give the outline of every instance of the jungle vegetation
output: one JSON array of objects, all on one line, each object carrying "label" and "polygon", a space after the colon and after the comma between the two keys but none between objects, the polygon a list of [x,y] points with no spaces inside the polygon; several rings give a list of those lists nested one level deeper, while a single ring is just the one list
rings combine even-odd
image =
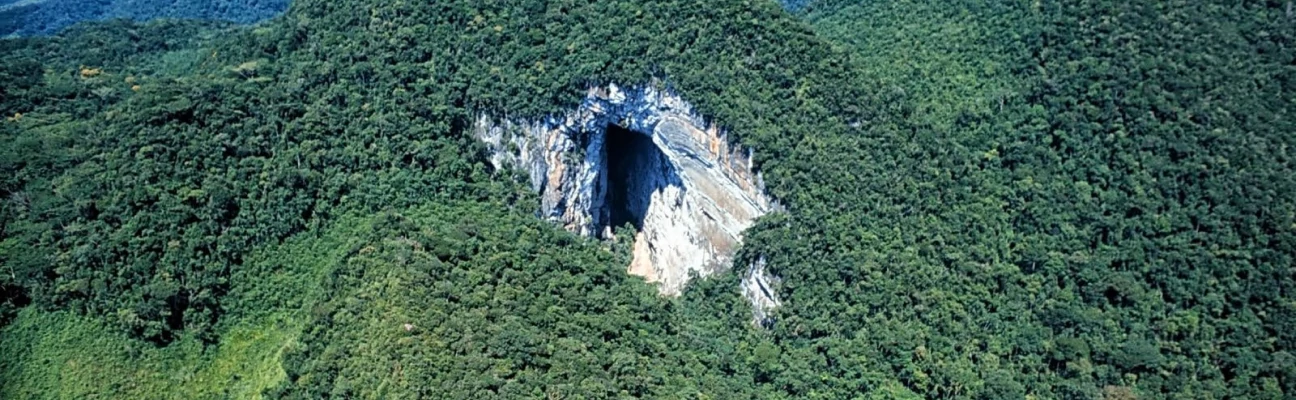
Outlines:
[{"label": "jungle vegetation", "polygon": [[288,6],[289,0],[211,0],[197,1],[175,0],[0,0],[0,37],[15,36],[49,35],[58,33],[71,25],[84,21],[115,19],[128,19],[142,21],[166,18],[179,19],[201,19],[218,20],[246,24],[258,22],[275,16],[283,12]]},{"label": "jungle vegetation", "polygon": [[[0,303],[0,398],[810,398],[1106,399],[1215,398],[1290,398],[1296,395],[1296,174],[1292,165],[1296,92],[1296,20],[1288,3],[1203,1],[812,1],[790,13],[773,1],[437,1],[297,0],[284,15],[250,28],[201,21],[102,22],[77,25],[54,36],[0,40]],[[756,327],[737,285],[742,268],[695,282],[678,298],[665,298],[625,271],[626,245],[578,237],[532,217],[538,201],[514,172],[493,170],[468,127],[476,115],[541,116],[571,107],[590,84],[647,82],[658,77],[755,153],[769,190],[788,210],[764,217],[748,231],[736,265],[766,259],[784,304],[767,327]]]}]

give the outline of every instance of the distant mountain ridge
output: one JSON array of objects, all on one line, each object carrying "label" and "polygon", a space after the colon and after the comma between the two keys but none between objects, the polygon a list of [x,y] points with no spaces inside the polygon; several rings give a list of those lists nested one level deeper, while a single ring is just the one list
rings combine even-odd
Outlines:
[{"label": "distant mountain ridge", "polygon": [[290,0],[220,0],[198,1],[163,0],[16,0],[0,5],[0,36],[30,36],[54,34],[66,27],[81,21],[121,18],[137,20],[147,20],[161,18],[187,18],[225,20],[243,24],[256,22],[281,14],[287,7]]}]

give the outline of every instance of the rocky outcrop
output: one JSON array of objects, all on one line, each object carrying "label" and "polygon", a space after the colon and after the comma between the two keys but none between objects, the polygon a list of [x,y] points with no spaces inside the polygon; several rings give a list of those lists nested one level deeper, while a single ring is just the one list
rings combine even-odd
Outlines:
[{"label": "rocky outcrop", "polygon": [[[613,227],[626,223],[636,226],[633,260],[627,271],[659,284],[662,294],[678,294],[694,272],[702,277],[729,267],[744,230],[758,217],[779,207],[764,193],[761,175],[753,169],[750,151],[729,144],[724,132],[695,114],[689,104],[671,92],[652,84],[625,90],[615,85],[590,89],[580,106],[562,115],[532,121],[498,120],[483,116],[476,121],[476,134],[491,150],[491,162],[498,168],[517,168],[527,173],[532,188],[541,194],[540,215],[582,235],[609,238]],[[756,290],[753,295],[769,297],[771,292]],[[778,304],[771,297],[760,304]]]},{"label": "rocky outcrop", "polygon": [[760,257],[748,267],[741,281],[743,296],[750,301],[753,309],[754,318],[753,323],[759,326],[769,326],[772,322],[770,315],[771,311],[781,306],[781,302],[775,294],[775,285],[781,283],[780,279],[772,275],[767,271],[765,257]]}]

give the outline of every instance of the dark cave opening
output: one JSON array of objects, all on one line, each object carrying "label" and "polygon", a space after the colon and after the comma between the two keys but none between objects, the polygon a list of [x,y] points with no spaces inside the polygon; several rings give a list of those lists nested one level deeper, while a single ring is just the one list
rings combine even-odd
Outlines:
[{"label": "dark cave opening", "polygon": [[605,138],[607,191],[606,206],[609,225],[614,228],[630,223],[637,230],[642,230],[644,219],[647,214],[653,193],[680,181],[666,156],[657,146],[649,135],[629,130],[619,126],[610,124],[607,128]]}]

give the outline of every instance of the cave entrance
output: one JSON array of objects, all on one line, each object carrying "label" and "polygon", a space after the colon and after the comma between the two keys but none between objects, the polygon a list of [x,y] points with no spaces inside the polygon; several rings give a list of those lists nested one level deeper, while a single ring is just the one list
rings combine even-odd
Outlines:
[{"label": "cave entrance", "polygon": [[654,193],[680,181],[667,157],[657,146],[649,135],[629,130],[614,124],[608,124],[606,131],[605,147],[607,158],[607,197],[608,224],[615,229],[629,223],[639,232],[642,228]]}]

